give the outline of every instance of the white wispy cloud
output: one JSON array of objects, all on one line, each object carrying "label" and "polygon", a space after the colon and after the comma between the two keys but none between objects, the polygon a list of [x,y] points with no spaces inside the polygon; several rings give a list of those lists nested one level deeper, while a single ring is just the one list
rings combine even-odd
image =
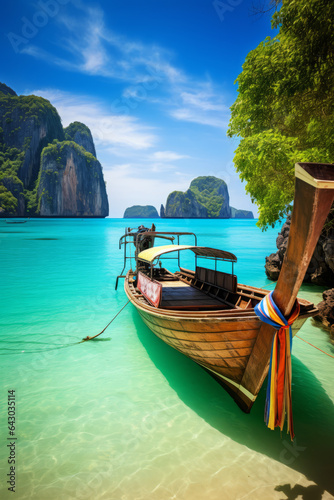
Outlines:
[{"label": "white wispy cloud", "polygon": [[185,108],[178,108],[170,111],[171,116],[178,120],[191,122],[203,125],[207,125],[223,129],[227,127],[228,123],[228,119],[224,120],[218,116],[211,116],[207,114],[201,112],[197,109],[193,107],[189,108],[183,107]]},{"label": "white wispy cloud", "polygon": [[62,120],[64,128],[74,121],[79,121],[85,123],[90,129],[96,145],[105,148],[113,148],[120,147],[135,150],[143,150],[151,148],[159,141],[158,136],[154,133],[153,128],[141,122],[138,118],[131,116],[124,116],[108,113],[104,104],[98,101],[94,101],[91,97],[78,95],[51,89],[41,89],[32,91],[33,94],[41,96],[47,99],[56,107]]},{"label": "white wispy cloud", "polygon": [[[189,186],[191,180],[191,176],[178,172],[173,172],[173,177],[167,178],[162,178],[156,173],[151,171],[149,176],[145,177],[141,176],[143,165],[134,163],[132,164],[124,164],[114,165],[113,168],[104,168],[104,177],[107,182],[107,190],[109,199],[110,213],[111,217],[122,217],[126,208],[131,205],[154,205],[159,212],[161,203],[165,205],[169,193],[175,190],[186,190]],[[124,193],[131,193],[131,198],[124,196]]]},{"label": "white wispy cloud", "polygon": [[175,119],[221,128],[227,128],[229,120],[230,112],[229,107],[225,104],[222,92],[215,88],[210,80],[205,82],[197,82],[197,84],[189,85],[178,88],[178,98],[175,106],[170,108],[170,113]]},{"label": "white wispy cloud", "polygon": [[[56,41],[62,50],[57,55],[31,43],[22,49],[23,52],[33,57],[61,67],[65,70],[99,76],[126,83],[119,100],[121,105],[127,106],[130,110],[143,100],[158,104],[165,113],[174,119],[214,127],[226,129],[229,119],[229,110],[223,99],[223,92],[214,86],[207,76],[200,80],[193,77],[173,64],[173,54],[164,48],[134,40],[113,31],[106,24],[104,12],[100,7],[77,3],[77,16],[59,15],[55,20],[62,35]],[[60,53],[67,54],[61,58]]]},{"label": "white wispy cloud", "polygon": [[190,156],[181,154],[171,151],[155,151],[151,156],[152,159],[162,161],[173,161],[182,159],[187,158]]},{"label": "white wispy cloud", "polygon": [[220,97],[217,101],[217,97],[212,90],[209,89],[205,90],[200,90],[197,92],[182,92],[180,96],[183,102],[183,103],[202,110],[203,111],[215,111],[224,112],[229,111],[229,108],[219,101],[221,101]]},{"label": "white wispy cloud", "polygon": [[81,5],[76,17],[63,14],[57,16],[56,21],[66,33],[57,40],[57,44],[67,53],[66,57],[56,57],[51,53],[35,45],[31,44],[23,48],[21,52],[63,67],[64,69],[93,75],[97,75],[133,83],[157,81],[157,79],[175,81],[183,78],[182,71],[173,67],[168,61],[171,56],[167,51],[159,47],[145,45],[138,41],[131,40],[110,30],[105,24],[105,16],[101,8]]}]

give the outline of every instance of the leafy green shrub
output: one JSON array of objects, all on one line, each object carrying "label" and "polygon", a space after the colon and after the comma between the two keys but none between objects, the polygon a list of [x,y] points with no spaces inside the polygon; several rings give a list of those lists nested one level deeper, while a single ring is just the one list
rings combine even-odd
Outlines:
[{"label": "leafy green shrub", "polygon": [[18,200],[14,197],[12,193],[6,189],[3,185],[0,185],[0,212],[4,211],[5,212],[9,214],[15,214],[17,208],[18,202]]}]

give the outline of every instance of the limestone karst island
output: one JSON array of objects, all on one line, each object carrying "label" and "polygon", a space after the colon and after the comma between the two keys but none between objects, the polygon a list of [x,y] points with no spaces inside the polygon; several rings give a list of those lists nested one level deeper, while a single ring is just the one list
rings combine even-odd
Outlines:
[{"label": "limestone karst island", "polygon": [[[240,210],[230,206],[229,201],[229,194],[227,185],[224,180],[211,176],[201,176],[194,179],[191,183],[189,188],[186,192],[178,191],[173,191],[167,198],[166,205],[161,204],[160,213],[160,218],[200,218],[227,219],[231,218],[252,219],[254,218],[252,211]],[[124,214],[124,218],[158,218],[159,215],[155,207],[149,205],[145,206],[136,205],[127,208]]]},{"label": "limestone karst island", "polygon": [[35,96],[18,96],[10,87],[0,83],[0,155],[2,166],[0,176],[0,217],[106,217],[109,212],[108,199],[101,165],[97,159],[95,148],[91,133],[87,126],[78,122],[71,123],[68,127],[63,128],[58,112],[46,99]]}]

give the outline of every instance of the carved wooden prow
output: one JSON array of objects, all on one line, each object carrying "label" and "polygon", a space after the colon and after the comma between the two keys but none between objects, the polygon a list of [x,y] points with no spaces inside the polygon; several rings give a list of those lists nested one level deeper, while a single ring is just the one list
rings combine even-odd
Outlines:
[{"label": "carved wooden prow", "polygon": [[[296,300],[298,292],[303,280],[327,216],[331,208],[334,198],[334,165],[330,164],[304,163],[296,163],[295,168],[295,189],[294,204],[290,227],[288,244],[279,278],[273,294],[273,299],[284,316],[289,316]],[[275,330],[272,326],[263,323],[261,327],[245,370],[241,385],[249,391],[256,397],[267,374],[272,342]],[[250,410],[252,403],[246,408],[246,412]]]}]

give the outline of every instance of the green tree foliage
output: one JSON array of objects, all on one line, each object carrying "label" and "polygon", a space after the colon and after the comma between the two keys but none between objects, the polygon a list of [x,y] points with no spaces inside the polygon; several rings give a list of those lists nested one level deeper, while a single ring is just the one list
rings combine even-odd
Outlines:
[{"label": "green tree foliage", "polygon": [[68,148],[75,150],[79,155],[83,155],[89,167],[95,162],[96,162],[96,158],[90,153],[85,150],[84,148],[73,141],[65,140],[67,141],[53,141],[53,143],[49,143],[48,146],[44,147],[41,154],[41,159],[43,162],[43,158],[47,158],[51,161],[55,160],[61,169],[65,167],[66,161],[66,156],[68,152]]},{"label": "green tree foliage", "polygon": [[68,127],[64,128],[65,140],[69,141],[74,140],[75,134],[78,132],[83,135],[88,136],[86,137],[91,138],[91,135],[88,127],[84,124],[80,122],[76,121],[71,123]]},{"label": "green tree foliage", "polygon": [[0,214],[2,211],[10,214],[15,213],[18,204],[18,200],[13,196],[13,194],[2,185],[0,183]]},{"label": "green tree foliage", "polygon": [[238,96],[231,109],[232,113],[228,133],[229,137],[236,136],[241,138],[234,160],[236,168],[242,180],[246,182],[246,189],[258,206],[260,214],[259,225],[264,228],[285,216],[290,209],[293,197],[294,175],[294,163],[300,161],[334,162],[334,143],[333,139],[334,119],[334,0],[283,0],[280,10],[274,13],[272,20],[273,28],[280,28],[277,36],[267,39],[247,55],[242,72],[238,78]]}]

